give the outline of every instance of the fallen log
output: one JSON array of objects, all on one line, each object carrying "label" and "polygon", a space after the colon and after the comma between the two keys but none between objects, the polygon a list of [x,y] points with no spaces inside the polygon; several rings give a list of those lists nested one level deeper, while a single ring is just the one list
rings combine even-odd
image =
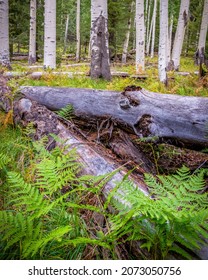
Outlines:
[{"label": "fallen log", "polygon": [[[49,139],[47,147],[49,150],[56,145],[56,141],[50,136],[51,133],[57,135],[61,139],[65,141],[65,145],[69,145],[69,149],[75,148],[78,155],[78,162],[80,162],[82,167],[82,174],[89,174],[97,176],[109,174],[115,171],[115,174],[108,180],[103,189],[104,194],[108,195],[111,190],[115,187],[117,183],[121,181],[128,171],[125,166],[121,167],[119,163],[112,159],[109,154],[102,147],[84,140],[81,134],[79,137],[78,134],[73,131],[73,126],[71,123],[71,129],[62,123],[57,115],[38,103],[25,98],[23,98],[14,102],[14,117],[15,121],[20,123],[24,126],[27,126],[31,122],[35,128],[35,134],[30,136],[37,140],[48,134]],[[134,174],[128,177],[134,181],[135,185],[145,193],[148,193],[146,185],[141,177],[137,174]],[[140,174],[145,171],[141,169]],[[150,170],[147,166],[146,168]]]},{"label": "fallen log", "polygon": [[118,124],[123,129],[135,134],[141,138],[156,138],[164,140],[168,140],[189,145],[195,145],[201,147],[208,147],[208,98],[183,96],[157,93],[152,92],[139,88],[133,88],[129,87],[126,91],[122,92],[72,88],[32,87],[22,87],[20,91],[25,97],[34,100],[52,110],[58,110],[64,107],[68,104],[72,104],[74,108],[74,114],[81,119],[93,121],[96,123],[98,118],[110,118]]},{"label": "fallen log", "polygon": [[[73,127],[73,123],[67,122],[67,126],[62,123],[57,115],[36,102],[26,98],[19,98],[14,101],[14,116],[15,120],[25,126],[29,123],[33,123],[35,129],[34,139],[38,139],[45,135],[52,133],[56,134],[62,139],[66,140],[66,144],[69,144],[71,148],[75,146],[79,156],[79,160],[82,164],[83,168],[82,172],[85,174],[102,175],[113,171],[116,169],[118,170],[110,180],[108,181],[103,190],[106,196],[115,186],[117,181],[121,181],[128,170],[124,167],[121,168],[120,164],[115,161],[112,157],[111,159],[108,151],[104,151],[101,146],[86,140],[80,134],[78,138],[79,131]],[[118,143],[113,136],[110,142],[111,148],[118,152],[120,154],[119,148],[121,145],[124,156],[126,152],[131,154],[131,149],[136,157],[138,167],[141,164],[139,151],[136,151],[136,147],[132,145],[126,133],[120,130],[121,135],[116,134],[116,135],[122,143]],[[5,111],[11,110],[10,101],[6,102],[9,97],[7,93],[9,89],[0,79],[0,101],[4,104]],[[136,186],[140,188],[145,193],[147,193],[146,185],[144,183],[141,176],[138,174],[132,174],[130,177],[134,182]],[[48,144],[49,150],[55,144],[51,138]],[[107,128],[112,125],[106,120],[102,122],[102,127],[107,123]],[[98,139],[104,136],[104,132],[100,130]],[[145,164],[144,168],[149,168]],[[130,146],[129,150],[126,149]],[[139,170],[138,173],[143,171]],[[127,156],[127,162],[129,159]],[[203,258],[205,259],[207,255]]]}]

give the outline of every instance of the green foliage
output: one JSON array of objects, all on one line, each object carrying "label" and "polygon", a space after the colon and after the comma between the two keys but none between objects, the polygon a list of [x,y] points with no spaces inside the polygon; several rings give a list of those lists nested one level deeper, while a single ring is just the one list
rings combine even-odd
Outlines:
[{"label": "green foliage", "polygon": [[[0,200],[1,204],[0,213],[0,259],[79,259],[83,257],[87,245],[91,247],[92,252],[102,248],[108,251],[108,257],[112,259],[118,258],[115,252],[120,243],[122,247],[127,242],[140,242],[141,258],[158,259],[168,259],[173,253],[176,258],[191,259],[195,257],[193,252],[201,247],[204,239],[208,238],[207,192],[204,192],[205,183],[204,178],[206,172],[202,170],[191,174],[187,168],[183,167],[175,175],[161,176],[154,177],[147,173],[145,179],[149,189],[150,195],[145,194],[136,188],[132,182],[128,180],[128,173],[108,196],[103,204],[102,199],[102,189],[117,171],[110,174],[97,177],[88,175],[80,176],[80,166],[76,161],[76,151],[60,142],[51,152],[46,149],[47,139],[32,143],[19,131],[12,130],[8,128],[1,132],[6,142],[0,142],[1,151],[0,156]],[[97,215],[105,221],[105,228],[95,222],[92,217]],[[116,210],[109,213],[108,209],[112,207]],[[16,163],[17,160],[22,161],[21,165]],[[56,141],[60,140],[54,135]],[[30,131],[29,127],[26,132]]]},{"label": "green foliage", "polygon": [[73,106],[70,104],[67,105],[67,106],[63,108],[59,111],[57,113],[58,115],[65,119],[71,119],[73,114]]},{"label": "green foliage", "polygon": [[117,194],[117,199],[124,202],[121,203],[114,200],[114,207],[120,212],[111,218],[112,227],[111,228],[111,238],[118,240],[124,236],[127,241],[138,240],[142,242],[141,248],[146,248],[150,254],[151,258],[156,259],[167,259],[171,253],[175,253],[180,257],[189,259],[193,258],[193,254],[196,249],[199,249],[201,244],[204,244],[204,238],[208,238],[208,210],[208,201],[207,203],[208,194],[203,192],[205,184],[204,177],[204,171],[191,175],[189,170],[185,166],[178,171],[176,175],[168,176],[158,176],[156,178],[149,174],[146,174],[146,182],[149,188],[150,195],[146,195],[135,187],[133,183],[127,180],[121,185]]},{"label": "green foliage", "polygon": [[[11,168],[3,153],[0,157],[1,166],[6,167],[6,180],[1,188],[3,192],[7,194],[8,198],[5,202],[4,209],[0,211],[0,230],[1,248],[0,259],[33,259],[64,258],[66,251],[69,258],[70,252],[73,252],[73,259],[85,248],[85,244],[106,245],[100,241],[89,238],[84,221],[76,209],[86,209],[92,211],[100,211],[99,209],[90,205],[83,205],[79,202],[81,198],[79,192],[86,193],[86,187],[80,183],[84,183],[88,182],[84,178],[78,181],[78,173],[80,169],[79,165],[76,161],[76,152],[71,148],[68,152],[66,147],[59,146],[49,153],[44,147],[45,140],[34,144],[34,157],[31,159],[24,177],[19,172],[9,171]],[[71,249],[76,246],[77,254]],[[26,176],[30,171],[30,177]]]}]

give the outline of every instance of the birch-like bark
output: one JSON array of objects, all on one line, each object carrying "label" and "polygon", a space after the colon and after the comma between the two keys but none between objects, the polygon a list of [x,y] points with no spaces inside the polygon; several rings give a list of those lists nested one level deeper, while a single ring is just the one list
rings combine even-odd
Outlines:
[{"label": "birch-like bark", "polygon": [[167,43],[168,36],[167,32],[168,28],[168,0],[160,0],[160,26],[159,43],[159,47],[158,64],[159,78],[162,83],[167,84],[167,75],[166,71],[167,61]]},{"label": "birch-like bark", "polygon": [[90,40],[91,60],[90,74],[92,78],[99,78],[103,77],[104,79],[111,80],[110,65],[109,53],[108,24],[108,17],[107,4],[107,0],[91,0],[91,36]]},{"label": "birch-like bark", "polygon": [[7,67],[10,66],[9,44],[9,17],[8,12],[9,14],[9,9],[8,0],[3,0],[1,1],[0,2],[0,64]]},{"label": "birch-like bark", "polygon": [[152,34],[151,49],[151,58],[155,57],[154,56],[154,52],[155,40],[155,35],[156,23],[157,7],[157,0],[154,0],[154,4],[153,17],[153,27]]},{"label": "birch-like bark", "polygon": [[203,64],[204,60],[204,56],[205,50],[206,39],[208,26],[208,0],[205,0],[204,3],[203,13],[202,18],[200,32],[198,44],[198,55],[199,59],[201,58]]},{"label": "birch-like bark", "polygon": [[145,69],[145,33],[144,14],[144,0],[136,0],[136,73],[139,74],[143,73]]},{"label": "birch-like bark", "polygon": [[172,37],[173,23],[173,18],[174,20],[173,14],[171,14],[170,21],[169,31],[168,38],[169,38],[168,43],[168,61],[171,61],[171,55],[172,41]]},{"label": "birch-like bark", "polygon": [[76,21],[76,61],[79,62],[80,60],[80,49],[81,45],[80,38],[80,0],[77,0],[77,6]]},{"label": "birch-like bark", "polygon": [[69,22],[69,14],[67,14],[66,22],[65,29],[64,44],[64,55],[66,53],[67,43],[68,30]]},{"label": "birch-like bark", "polygon": [[45,4],[44,23],[44,68],[56,68],[56,0],[45,0]]},{"label": "birch-like bark", "polygon": [[181,0],[180,10],[179,15],[177,28],[172,52],[172,60],[174,65],[174,69],[177,70],[179,70],[180,64],[180,58],[182,50],[185,32],[185,31],[188,21],[189,8],[190,0]]},{"label": "birch-like bark", "polygon": [[153,28],[153,15],[151,21],[151,22],[148,34],[148,38],[146,40],[146,55],[149,56],[150,52],[150,46],[152,34]]},{"label": "birch-like bark", "polygon": [[37,5],[36,0],[30,0],[30,30],[29,47],[29,53],[28,62],[30,66],[36,62],[36,3]]},{"label": "birch-like bark", "polygon": [[127,29],[124,43],[123,47],[122,60],[122,64],[126,64],[127,55],[128,51],[129,42],[130,34],[131,26],[132,18],[132,14],[134,6],[134,1],[132,1],[131,6],[130,12],[130,16],[128,21],[128,25]]},{"label": "birch-like bark", "polygon": [[148,4],[148,9],[145,11],[147,12],[146,19],[145,29],[146,43],[146,45],[149,38],[150,26],[150,18],[151,8],[151,4],[152,0],[149,0],[147,4]]}]

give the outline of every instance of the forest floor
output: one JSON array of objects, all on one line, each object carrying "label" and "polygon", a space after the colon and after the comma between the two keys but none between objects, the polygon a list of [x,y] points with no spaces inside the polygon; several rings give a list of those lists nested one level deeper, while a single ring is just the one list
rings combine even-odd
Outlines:
[{"label": "forest floor", "polygon": [[[154,92],[177,94],[185,96],[208,96],[208,84],[207,77],[203,79],[199,79],[198,74],[198,66],[194,65],[193,58],[189,57],[181,58],[181,67],[179,73],[173,71],[168,73],[169,82],[168,83],[168,87],[158,81],[158,72],[156,58],[152,59],[147,59],[146,64],[146,69],[144,75],[140,78],[135,76],[135,66],[133,62],[123,66],[121,63],[111,63],[111,72],[115,75],[110,82],[102,80],[93,80],[89,78],[89,74],[90,66],[88,62],[83,62],[77,63],[74,61],[64,61],[55,71],[49,70],[44,71],[42,66],[39,62],[35,66],[28,67],[27,61],[21,61],[21,63],[14,61],[12,64],[12,70],[16,75],[21,74],[25,76],[16,80],[19,85],[30,85],[34,86],[37,85],[72,87],[92,88],[96,89],[117,90],[122,91],[126,87],[130,85],[136,85]],[[38,75],[33,78],[31,76],[32,73],[45,73],[42,77]],[[121,73],[129,75],[129,77],[118,77]],[[57,75],[58,72],[61,75]]]},{"label": "forest floor", "polygon": [[[108,207],[103,201],[103,197],[95,193],[95,186],[99,186],[98,181],[91,187],[88,193],[79,187],[75,195],[70,185],[68,190],[64,185],[63,192],[70,191],[73,198],[72,204],[67,206],[61,202],[47,213],[37,214],[41,217],[43,225],[38,224],[40,219],[34,220],[34,225],[30,223],[30,228],[39,228],[43,235],[48,234],[48,239],[38,243],[30,240],[31,231],[27,237],[19,235],[19,244],[23,244],[23,250],[16,242],[4,250],[3,244],[8,240],[9,232],[0,246],[0,258],[5,259],[37,258],[42,259],[95,259],[168,258],[169,249],[161,247],[164,242],[163,232],[168,228],[158,229],[156,220],[146,214],[150,222],[147,226],[149,237],[143,245],[144,251],[137,248],[134,236],[129,239],[125,236],[129,234],[128,230],[122,234],[116,219],[117,232],[111,231],[111,225],[117,217],[121,220],[121,216],[111,217],[109,212],[103,214],[103,209],[107,211]],[[143,77],[135,77],[135,67],[133,63],[123,65],[116,63],[111,63],[111,71],[115,73],[127,73],[126,77],[113,76],[111,81],[93,80],[89,77],[89,63],[85,62],[65,61],[55,70],[43,70],[41,64],[37,63],[34,67],[28,67],[27,61],[12,61],[12,71],[16,76],[8,78],[8,84],[13,94],[22,86],[39,86],[87,88],[122,91],[128,86],[135,85],[154,92],[167,93],[188,96],[208,97],[208,75],[200,79],[197,73],[198,67],[194,65],[193,59],[186,57],[181,60],[181,74],[176,72],[168,72],[169,81],[167,87],[158,81],[158,73],[156,59],[146,59],[146,70]],[[15,172],[24,178],[25,184],[21,182],[27,189],[29,183],[34,186],[38,184],[37,178],[41,169],[42,179],[45,172],[39,164],[46,162],[51,165],[55,165],[62,156],[60,151],[56,150],[50,155],[42,149],[45,142],[35,145],[30,138],[32,127],[22,128],[14,125],[11,112],[5,115],[0,109],[0,193],[0,211],[9,210],[18,211],[31,222],[28,212],[24,212],[27,206],[15,196],[16,202],[12,205],[10,199],[14,194],[20,182],[14,176]],[[175,173],[177,169],[188,164],[192,173],[196,173],[208,163],[207,149],[194,152],[166,145],[145,144],[141,142],[140,144],[148,156],[152,158],[157,170],[160,175]],[[56,193],[45,193],[44,187],[40,187],[40,194],[44,193],[44,198],[49,196],[52,202],[58,197]],[[196,255],[189,255],[191,249],[187,248],[189,253],[185,250],[180,252],[184,258],[197,258]],[[207,190],[207,173],[203,171],[203,190]],[[73,227],[68,234],[66,227],[69,220]],[[62,237],[67,235],[71,242],[64,243]],[[70,171],[73,179],[69,178],[73,186],[75,172]],[[6,178],[8,171],[11,177],[8,185]],[[154,233],[149,229],[150,223],[156,229]],[[43,73],[32,78],[31,74],[36,72]],[[49,232],[54,232],[55,239],[49,236]],[[87,205],[86,209],[81,209],[78,205]],[[162,224],[163,218],[162,213],[158,220]],[[62,228],[63,232],[56,232],[56,228]],[[11,228],[10,239],[14,238]],[[10,186],[15,185],[14,189],[9,190]],[[159,247],[155,248],[156,239]],[[182,244],[182,248],[190,246]],[[19,183],[14,185],[16,179]],[[36,248],[33,255],[32,249]],[[109,197],[108,203],[113,197]],[[154,250],[158,249],[158,255]],[[178,258],[177,253],[173,256]],[[150,237],[152,233],[155,238]],[[184,241],[178,239],[179,243]],[[108,238],[108,231],[111,233]],[[171,238],[165,242],[170,242]],[[2,69],[5,75],[6,71]],[[131,223],[130,228],[134,226]]]}]

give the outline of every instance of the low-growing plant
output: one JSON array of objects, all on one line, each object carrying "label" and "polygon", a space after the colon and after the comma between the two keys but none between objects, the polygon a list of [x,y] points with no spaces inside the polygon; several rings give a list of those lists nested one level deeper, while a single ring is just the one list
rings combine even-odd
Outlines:
[{"label": "low-growing plant", "polygon": [[[6,173],[6,180],[1,188],[5,191],[8,197],[4,205],[4,209],[0,211],[0,228],[1,248],[0,259],[49,259],[53,258],[57,259],[62,258],[77,258],[81,251],[81,256],[86,244],[92,244],[98,246],[109,247],[109,245],[99,240],[90,237],[84,221],[81,216],[79,209],[85,209],[100,212],[100,209],[87,204],[80,204],[82,197],[79,198],[80,194],[84,194],[88,191],[86,187],[87,182],[85,178],[79,178],[78,174],[80,167],[76,160],[76,154],[74,150],[66,152],[66,148],[61,147],[57,147],[50,152],[45,149],[44,144],[45,141],[34,143],[34,157],[31,161],[28,167],[34,176],[24,177],[18,172],[10,171],[8,166]],[[9,164],[4,155],[0,154],[1,169]],[[74,248],[76,249],[78,253],[74,254]]]},{"label": "low-growing plant", "polygon": [[156,179],[152,174],[146,174],[145,180],[149,188],[150,193],[148,196],[141,192],[130,180],[125,180],[120,186],[117,196],[117,200],[112,201],[114,207],[118,210],[118,214],[111,217],[111,224],[112,224],[110,236],[118,242],[120,238],[125,237],[127,242],[134,240],[142,242],[140,248],[147,249],[150,254],[149,257],[153,259],[168,259],[172,254],[177,258],[182,258],[189,259],[196,258],[195,252],[201,248],[208,236],[208,199],[208,194],[204,191],[205,183],[204,177],[206,172],[203,170],[191,175],[189,169],[183,167],[174,175],[170,175],[164,176],[158,175]]},{"label": "low-growing plant", "polygon": [[[149,195],[145,194],[130,181],[127,174],[103,202],[102,190],[107,181],[111,179],[114,174],[109,174],[97,177],[89,175],[80,176],[80,166],[77,162],[76,151],[60,142],[53,150],[48,151],[45,146],[47,142],[45,138],[38,142],[31,142],[20,130],[8,127],[0,132],[4,140],[0,142],[0,249],[0,259],[81,259],[90,254],[89,248],[91,248],[93,258],[103,259],[105,255],[110,259],[121,258],[117,252],[118,246],[128,246],[128,242],[136,242],[141,254],[136,258],[163,259],[167,259],[171,257],[188,259],[197,258],[195,251],[201,248],[208,237],[208,213],[207,209],[208,205],[204,179],[207,174],[205,170],[197,171],[193,174],[185,167],[179,170],[176,175],[159,176],[155,177],[150,174],[146,174],[145,181],[149,189]],[[105,224],[99,224],[93,220],[97,215]],[[103,250],[108,253],[103,255],[99,253]]]}]

